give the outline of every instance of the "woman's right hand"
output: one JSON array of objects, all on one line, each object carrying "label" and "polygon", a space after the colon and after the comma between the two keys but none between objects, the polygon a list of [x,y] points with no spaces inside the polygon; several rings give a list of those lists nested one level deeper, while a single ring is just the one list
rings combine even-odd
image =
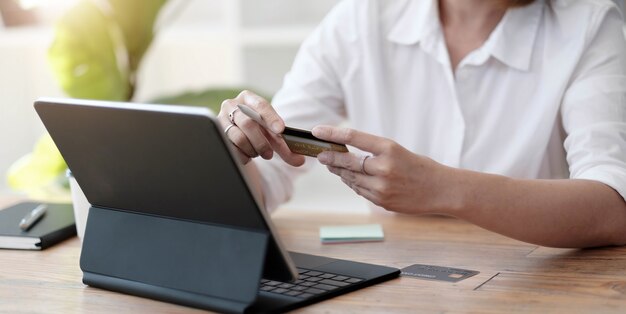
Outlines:
[{"label": "woman's right hand", "polygon": [[[284,129],[285,125],[282,119],[265,99],[249,91],[244,90],[235,99],[227,99],[222,103],[220,112],[217,117],[224,130],[227,130],[226,135],[236,147],[240,159],[243,164],[247,164],[251,159],[260,156],[265,159],[271,159],[275,151],[284,161],[293,166],[301,166],[305,160],[304,156],[292,153],[283,139],[280,135]],[[265,128],[247,116],[238,109],[237,104],[242,104],[247,106],[259,113],[265,123],[271,130]],[[230,116],[232,113],[232,122]],[[229,127],[232,124],[235,126]]]}]

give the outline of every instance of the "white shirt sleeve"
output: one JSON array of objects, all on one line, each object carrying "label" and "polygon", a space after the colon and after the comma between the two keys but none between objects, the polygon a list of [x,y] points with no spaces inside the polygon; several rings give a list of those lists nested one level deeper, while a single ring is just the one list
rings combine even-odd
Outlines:
[{"label": "white shirt sleeve", "polygon": [[595,180],[610,186],[626,200],[626,41],[622,30],[623,20],[615,7],[609,7],[596,14],[594,23],[586,35],[588,44],[582,55],[562,102],[561,111],[564,128],[567,134],[564,144],[571,178]]},{"label": "white shirt sleeve", "polygon": [[293,182],[296,177],[310,167],[310,161],[307,161],[301,168],[292,167],[276,156],[272,160],[266,161],[268,160],[255,159],[254,161],[261,174],[262,181],[262,192],[264,196],[264,204],[267,211],[271,213],[273,211],[281,204],[289,200],[293,192]]},{"label": "white shirt sleeve", "polygon": [[[290,71],[285,77],[282,87],[274,97],[272,101],[272,105],[288,126],[311,130],[314,126],[322,124],[336,125],[345,120],[344,95],[340,78],[351,62],[346,62],[344,52],[351,33],[352,10],[350,1],[344,1],[333,8],[321,23],[304,42],[300,48]],[[305,166],[298,168],[289,166],[277,156],[270,161],[260,160],[255,160],[263,178],[263,191],[267,210],[272,211],[292,196],[293,182],[297,176],[307,170],[315,160],[307,157]]]}]

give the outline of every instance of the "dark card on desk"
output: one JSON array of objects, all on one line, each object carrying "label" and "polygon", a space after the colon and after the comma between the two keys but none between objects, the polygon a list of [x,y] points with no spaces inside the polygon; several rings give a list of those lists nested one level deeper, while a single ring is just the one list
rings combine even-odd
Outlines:
[{"label": "dark card on desk", "polygon": [[294,153],[300,154],[313,157],[317,157],[317,155],[323,151],[331,150],[341,152],[348,152],[346,145],[322,140],[315,137],[310,131],[289,127],[285,127],[282,135],[290,150]]},{"label": "dark card on desk", "polygon": [[440,266],[417,264],[415,264],[410,266],[406,267],[401,270],[401,275],[411,277],[422,279],[443,281],[452,282],[457,282],[473,276],[479,273],[478,271],[467,270]]}]

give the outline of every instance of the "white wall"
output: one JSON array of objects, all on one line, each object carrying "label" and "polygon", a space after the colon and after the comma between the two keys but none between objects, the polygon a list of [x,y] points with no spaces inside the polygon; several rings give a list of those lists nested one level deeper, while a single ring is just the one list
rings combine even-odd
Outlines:
[{"label": "white wall", "polygon": [[31,151],[35,140],[41,136],[43,129],[32,107],[33,102],[37,97],[45,95],[52,96],[59,96],[63,93],[52,83],[52,77],[46,62],[46,53],[52,34],[50,30],[17,29],[10,32],[0,32],[0,191],[6,189],[5,174],[10,164],[21,156]]}]

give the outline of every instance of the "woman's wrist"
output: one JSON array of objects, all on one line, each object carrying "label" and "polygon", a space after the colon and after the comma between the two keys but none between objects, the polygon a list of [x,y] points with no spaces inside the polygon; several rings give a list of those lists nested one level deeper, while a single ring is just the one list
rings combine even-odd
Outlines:
[{"label": "woman's wrist", "polygon": [[490,181],[489,179],[490,175],[468,170],[444,166],[441,181],[442,185],[439,189],[441,193],[442,214],[450,215],[461,218],[471,216],[471,213],[474,209],[482,207],[479,204],[485,196],[484,193],[490,189],[486,186]]},{"label": "woman's wrist", "polygon": [[434,213],[448,215],[458,217],[465,210],[468,201],[467,197],[470,193],[468,188],[470,184],[468,183],[469,178],[467,173],[463,170],[451,167],[441,165],[440,167],[439,174],[434,178],[435,182],[435,201],[433,209]]},{"label": "woman's wrist", "polygon": [[448,184],[446,202],[447,209],[445,213],[446,214],[465,219],[478,215],[477,211],[488,211],[499,206],[498,204],[503,204],[507,198],[506,193],[515,187],[510,186],[517,180],[504,176],[484,173],[468,170],[453,168],[449,168],[446,175]]}]

